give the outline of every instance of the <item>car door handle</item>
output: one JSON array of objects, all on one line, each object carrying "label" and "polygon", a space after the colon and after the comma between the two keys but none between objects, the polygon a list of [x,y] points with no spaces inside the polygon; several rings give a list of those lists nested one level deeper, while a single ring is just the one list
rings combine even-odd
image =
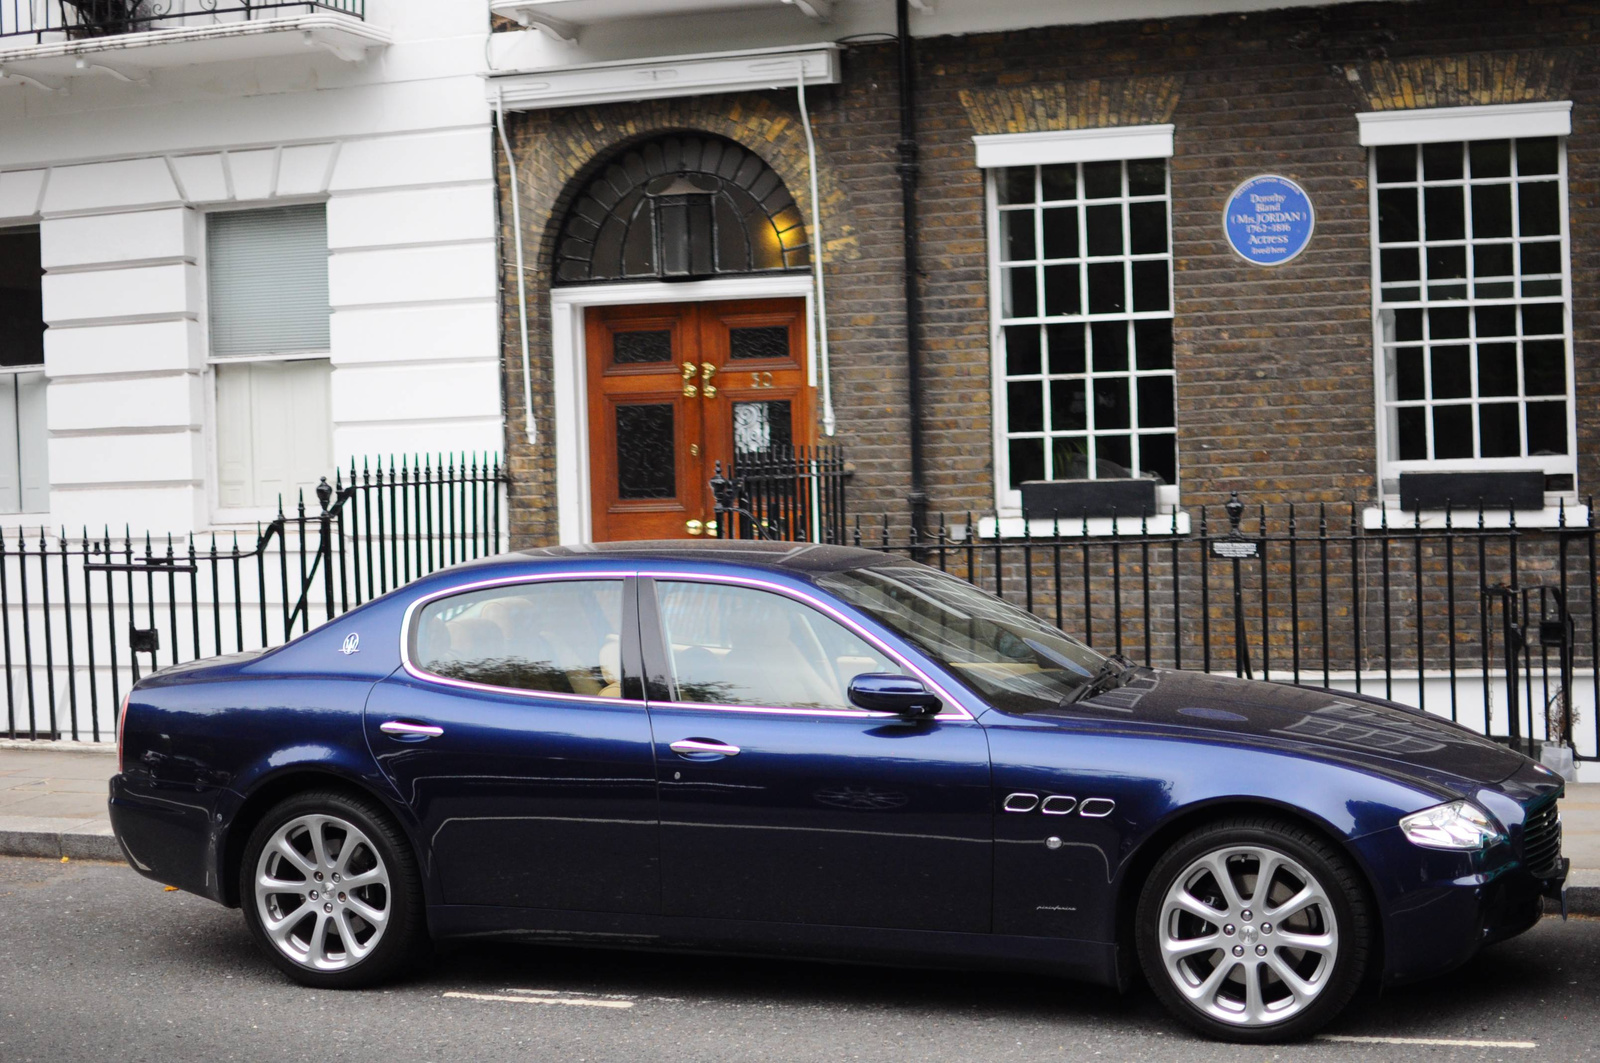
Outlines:
[{"label": "car door handle", "polygon": [[714,754],[724,756],[737,756],[740,752],[740,747],[708,740],[696,739],[683,739],[671,743],[669,748],[676,753],[685,756],[692,756],[698,754]]},{"label": "car door handle", "polygon": [[428,738],[441,736],[444,732],[442,727],[399,720],[391,720],[381,724],[379,730],[386,734],[399,737]]}]

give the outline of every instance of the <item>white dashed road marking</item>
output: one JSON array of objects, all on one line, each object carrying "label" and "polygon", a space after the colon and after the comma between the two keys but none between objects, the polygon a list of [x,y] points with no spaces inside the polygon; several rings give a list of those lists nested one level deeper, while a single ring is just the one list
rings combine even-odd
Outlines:
[{"label": "white dashed road marking", "polygon": [[1531,1041],[1422,1038],[1341,1035],[1317,1035],[1316,1040],[1342,1043],[1462,1047],[1537,1049],[1538,1043]]},{"label": "white dashed road marking", "polygon": [[511,990],[506,994],[491,994],[454,991],[446,991],[442,995],[446,998],[493,1002],[503,1002],[609,1008],[616,1009],[632,1009],[635,1003],[630,999],[615,997],[557,995],[557,991],[523,990]]}]

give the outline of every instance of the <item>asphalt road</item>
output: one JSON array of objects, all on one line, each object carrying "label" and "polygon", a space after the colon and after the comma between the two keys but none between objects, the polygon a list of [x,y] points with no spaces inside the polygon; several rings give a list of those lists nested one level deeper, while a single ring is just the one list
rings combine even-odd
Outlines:
[{"label": "asphalt road", "polygon": [[[1103,989],[1039,977],[859,968],[792,962],[696,958],[479,944],[446,951],[420,978],[383,990],[341,994],[303,989],[286,982],[257,954],[238,913],[155,884],[118,865],[0,858],[0,1057],[5,1063],[243,1061],[572,1061],[711,1060],[750,1061],[1228,1060],[1600,1060],[1600,919],[1549,920],[1446,980],[1359,999],[1329,1035],[1380,1041],[1321,1040],[1298,1046],[1247,1049],[1198,1041],[1171,1022],[1145,990],[1123,998]],[[1521,1046],[1394,1043],[1395,1038],[1526,1043]]]}]

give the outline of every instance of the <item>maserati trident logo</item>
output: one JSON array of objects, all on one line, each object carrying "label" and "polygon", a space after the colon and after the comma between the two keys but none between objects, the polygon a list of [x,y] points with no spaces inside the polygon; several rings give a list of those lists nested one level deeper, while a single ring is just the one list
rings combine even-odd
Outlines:
[{"label": "maserati trident logo", "polygon": [[358,633],[352,632],[345,637],[339,651],[346,656],[354,654],[359,651],[359,645],[360,641]]}]

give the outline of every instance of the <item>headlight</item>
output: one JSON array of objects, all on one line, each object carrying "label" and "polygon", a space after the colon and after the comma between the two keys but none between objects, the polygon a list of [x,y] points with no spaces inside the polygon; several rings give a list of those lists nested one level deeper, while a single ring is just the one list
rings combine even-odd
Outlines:
[{"label": "headlight", "polygon": [[1504,833],[1489,815],[1468,800],[1458,800],[1407,815],[1398,821],[1405,837],[1414,844],[1426,848],[1452,850],[1479,850],[1506,839]]}]

